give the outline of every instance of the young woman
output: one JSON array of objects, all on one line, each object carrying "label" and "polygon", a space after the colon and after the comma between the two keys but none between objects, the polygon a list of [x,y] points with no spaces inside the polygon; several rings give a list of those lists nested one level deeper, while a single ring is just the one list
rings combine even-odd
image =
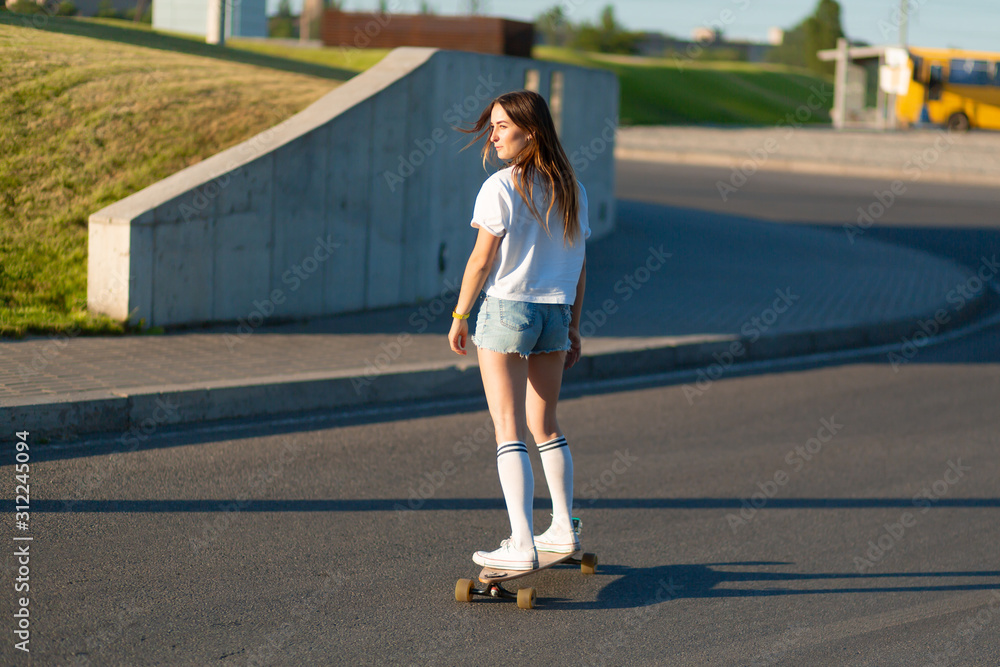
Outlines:
[{"label": "young woman", "polygon": [[[569,448],[555,416],[563,372],[578,361],[581,350],[579,327],[585,283],[585,239],[590,236],[586,197],[559,142],[547,104],[541,96],[528,90],[503,94],[486,106],[474,127],[463,132],[479,133],[468,145],[488,136],[483,149],[483,165],[494,155],[508,165],[485,180],[477,198],[471,224],[480,231],[467,265],[449,337],[451,349],[461,355],[467,355],[468,317],[482,289],[487,296],[480,308],[474,336],[485,393],[496,433],[498,471],[511,525],[511,535],[496,551],[477,551],[472,559],[481,566],[527,570],[538,566],[537,551],[571,553],[580,547],[571,522],[573,467]],[[532,516],[534,481],[525,441],[528,430],[538,446],[553,505],[552,525],[542,534],[533,537]]]}]

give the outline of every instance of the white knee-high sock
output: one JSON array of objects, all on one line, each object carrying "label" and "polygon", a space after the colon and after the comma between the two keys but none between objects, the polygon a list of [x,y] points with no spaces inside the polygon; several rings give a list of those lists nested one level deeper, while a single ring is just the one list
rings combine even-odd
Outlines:
[{"label": "white knee-high sock", "polygon": [[497,450],[497,465],[511,526],[511,535],[518,550],[529,550],[533,548],[532,510],[534,487],[534,480],[526,445],[518,440],[499,444]]},{"label": "white knee-high sock", "polygon": [[564,527],[567,531],[571,529],[571,511],[573,499],[573,462],[565,436],[560,436],[552,440],[538,444],[545,477],[550,493],[553,509],[553,525]]}]

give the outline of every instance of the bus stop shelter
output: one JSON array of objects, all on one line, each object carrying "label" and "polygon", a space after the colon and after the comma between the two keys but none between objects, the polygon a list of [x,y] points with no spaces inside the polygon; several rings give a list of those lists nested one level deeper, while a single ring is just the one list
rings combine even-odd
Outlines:
[{"label": "bus stop shelter", "polygon": [[846,39],[840,38],[836,49],[822,50],[817,53],[820,60],[835,62],[834,106],[830,113],[835,129],[859,128],[883,130],[892,130],[900,128],[895,110],[896,96],[905,94],[910,80],[909,57],[906,49],[896,46],[849,46]]}]

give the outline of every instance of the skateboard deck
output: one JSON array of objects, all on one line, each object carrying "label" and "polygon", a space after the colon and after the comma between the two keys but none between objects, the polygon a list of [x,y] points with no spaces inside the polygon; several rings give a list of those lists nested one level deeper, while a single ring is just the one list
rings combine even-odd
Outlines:
[{"label": "skateboard deck", "polygon": [[528,570],[505,570],[492,567],[484,567],[478,577],[480,582],[487,584],[511,580],[526,576],[570,559],[580,552],[560,553],[538,552],[539,567]]},{"label": "skateboard deck", "polygon": [[577,551],[566,554],[542,552],[538,553],[539,567],[528,570],[503,570],[502,568],[484,567],[480,573],[479,580],[485,587],[477,587],[471,579],[458,579],[455,590],[456,600],[462,602],[471,602],[473,595],[516,600],[518,607],[525,609],[533,609],[536,598],[536,590],[532,588],[521,588],[514,592],[503,587],[500,583],[527,576],[561,563],[578,564],[583,574],[592,574],[596,571],[597,559],[596,554]]}]

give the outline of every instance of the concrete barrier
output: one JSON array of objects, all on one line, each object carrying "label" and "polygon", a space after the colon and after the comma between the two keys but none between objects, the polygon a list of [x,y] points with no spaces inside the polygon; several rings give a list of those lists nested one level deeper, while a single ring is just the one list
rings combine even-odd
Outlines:
[{"label": "concrete barrier", "polygon": [[350,80],[298,114],[256,136],[91,215],[89,222],[88,306],[92,311],[152,327],[231,321],[254,328],[267,321],[325,315],[407,304],[438,296],[458,284],[476,235],[469,225],[475,196],[486,177],[478,150],[458,151],[471,138],[451,128],[475,120],[487,101],[506,91],[530,87],[550,100],[565,149],[588,192],[594,239],[611,231],[614,218],[614,131],[617,119],[618,81],[612,73],[535,60],[418,48],[398,48],[371,69]]}]

